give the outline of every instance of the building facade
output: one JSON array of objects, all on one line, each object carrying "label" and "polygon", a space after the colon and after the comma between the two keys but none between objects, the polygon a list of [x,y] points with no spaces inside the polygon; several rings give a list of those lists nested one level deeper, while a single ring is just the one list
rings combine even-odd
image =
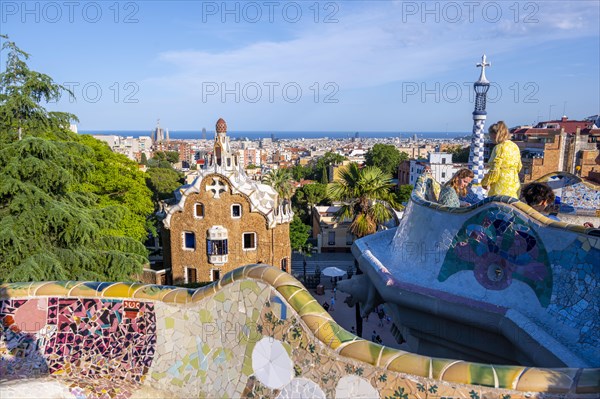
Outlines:
[{"label": "building facade", "polygon": [[404,161],[399,165],[398,172],[398,185],[404,185],[409,184],[414,186],[419,177],[427,167],[431,170],[432,175],[436,181],[443,185],[459,170],[468,166],[462,163],[454,163],[452,159],[452,154],[441,152],[430,152],[428,155],[428,160],[408,160]]},{"label": "building facade", "polygon": [[592,128],[581,129],[577,127],[574,133],[568,133],[562,128],[558,129],[546,128],[524,128],[513,131],[514,142],[518,145],[521,151],[523,167],[520,174],[522,181],[526,183],[537,179],[551,172],[560,171],[572,173],[589,180],[594,180],[592,176],[600,170],[598,162],[599,153],[598,146],[600,139],[600,129]]},{"label": "building facade", "polygon": [[171,269],[173,283],[177,284],[219,280],[225,273],[241,266],[263,262],[289,272],[291,254],[289,227],[293,214],[289,203],[281,201],[276,191],[271,187],[254,181],[246,175],[237,155],[230,147],[224,119],[218,119],[213,153],[206,167],[200,170],[191,184],[180,187],[175,193],[174,204],[166,207],[163,222],[164,226],[163,235],[165,267]]}]

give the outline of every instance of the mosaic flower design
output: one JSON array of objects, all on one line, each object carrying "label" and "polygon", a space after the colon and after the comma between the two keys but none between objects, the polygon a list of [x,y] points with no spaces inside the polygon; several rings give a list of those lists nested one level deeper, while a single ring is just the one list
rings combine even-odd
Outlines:
[{"label": "mosaic flower design", "polygon": [[484,288],[492,290],[503,290],[510,286],[514,280],[519,280],[532,287],[542,306],[547,307],[550,301],[552,289],[552,275],[547,253],[542,242],[535,231],[531,229],[527,221],[515,213],[498,209],[482,211],[467,220],[454,238],[445,258],[438,277],[439,281],[443,282],[456,273],[463,270],[473,270],[476,279]]}]

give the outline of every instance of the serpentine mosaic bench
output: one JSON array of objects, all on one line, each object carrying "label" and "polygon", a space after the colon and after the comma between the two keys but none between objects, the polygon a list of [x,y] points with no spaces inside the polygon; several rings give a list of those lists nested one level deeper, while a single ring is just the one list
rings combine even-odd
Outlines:
[{"label": "serpentine mosaic bench", "polygon": [[216,283],[196,290],[132,283],[52,282],[4,284],[0,286],[0,316],[2,323],[0,342],[0,395],[3,399],[17,397],[121,398],[178,397],[219,397],[338,398],[361,397],[386,398],[495,398],[502,399],[555,397],[592,398],[600,395],[600,369],[549,369],[481,364],[426,357],[382,346],[360,338],[341,328],[300,283],[290,275],[266,265],[249,265],[229,273]]}]

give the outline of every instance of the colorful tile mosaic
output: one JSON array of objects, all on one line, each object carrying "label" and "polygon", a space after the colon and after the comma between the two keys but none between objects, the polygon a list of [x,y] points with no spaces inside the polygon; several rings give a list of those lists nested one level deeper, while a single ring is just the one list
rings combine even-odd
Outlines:
[{"label": "colorful tile mosaic", "polygon": [[[392,237],[383,239],[381,234],[364,238],[355,245],[355,254],[362,266],[371,271],[369,278],[382,296],[386,294],[386,287],[404,287],[406,296],[412,293],[433,296],[441,302],[472,308],[476,306],[490,306],[502,313],[528,336],[535,336],[534,340],[566,364],[587,364],[598,368],[600,361],[600,230],[550,220],[519,200],[502,197],[491,197],[471,206],[462,208],[448,208],[432,202],[428,187],[434,183],[430,177],[425,177],[416,184],[402,222]],[[598,210],[600,203],[598,187],[583,182],[578,177],[564,173],[547,175],[548,184],[564,193],[579,187],[588,194],[581,197]],[[415,257],[414,244],[431,242],[440,243],[430,257],[428,247],[423,246],[422,256]],[[390,289],[386,298],[392,303],[395,297]],[[416,228],[425,225],[429,228]]]},{"label": "colorful tile mosaic", "polygon": [[[417,398],[558,398],[566,391],[574,392],[573,397],[587,397],[576,393],[577,389],[600,394],[600,383],[594,381],[600,374],[598,370],[549,370],[494,366],[425,357],[381,346],[357,337],[338,326],[296,279],[274,268],[263,265],[254,265],[235,270],[217,283],[194,291],[139,286],[91,285],[51,283],[54,291],[51,296],[36,297],[36,291],[47,292],[49,283],[30,284],[26,296],[14,297],[14,293],[23,291],[20,285],[0,286],[4,299],[0,301],[0,308],[3,324],[0,345],[1,370],[0,389],[14,397],[29,397],[35,384],[36,392],[46,389],[64,393],[63,386],[75,398],[198,397],[337,398],[344,397]],[[90,295],[76,298],[69,295],[78,286]],[[32,385],[20,379],[48,374]],[[129,298],[110,298],[118,292],[128,292]],[[150,293],[164,299],[138,299]],[[580,381],[573,378],[577,372],[586,377]],[[521,383],[526,389],[517,389]]]},{"label": "colorful tile mosaic", "polygon": [[580,178],[574,175],[564,172],[558,172],[549,174],[537,180],[547,184],[554,190],[560,205],[560,213],[580,213],[587,210],[592,211],[600,210],[600,187],[584,181]]},{"label": "colorful tile mosaic", "polygon": [[530,286],[538,298],[542,306],[547,307],[550,303],[553,281],[552,274],[547,253],[542,241],[534,230],[530,226],[528,221],[509,208],[489,208],[474,215],[467,220],[454,238],[447,252],[442,266],[438,275],[438,280],[442,282],[461,270],[473,270],[476,280],[484,287],[491,290],[502,290],[511,285],[513,279],[519,280]]},{"label": "colorful tile mosaic", "polygon": [[[50,297],[25,300],[8,299],[0,302],[0,317],[3,323],[3,339],[0,345],[0,367],[3,379],[18,379],[24,376],[57,375],[66,375],[70,378],[88,378],[95,381],[96,388],[106,385],[98,391],[115,391],[115,381],[141,382],[152,362],[156,344],[154,305],[131,300]],[[86,397],[100,397],[92,389],[84,390]]]}]

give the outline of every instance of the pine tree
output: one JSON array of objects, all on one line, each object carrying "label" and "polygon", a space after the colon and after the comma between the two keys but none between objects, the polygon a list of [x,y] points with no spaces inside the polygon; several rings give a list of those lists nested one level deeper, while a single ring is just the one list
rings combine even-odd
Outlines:
[{"label": "pine tree", "polygon": [[48,76],[29,69],[25,61],[29,56],[12,42],[5,42],[1,50],[8,52],[5,72],[0,74],[0,204],[0,281],[89,280],[130,280],[147,262],[147,252],[141,241],[147,237],[148,218],[152,210],[151,194],[144,184],[144,178],[136,163],[119,154],[112,153],[106,144],[87,136],[79,136],[67,130],[73,115],[56,112],[48,112],[40,105],[40,101],[57,100],[65,90]]}]

